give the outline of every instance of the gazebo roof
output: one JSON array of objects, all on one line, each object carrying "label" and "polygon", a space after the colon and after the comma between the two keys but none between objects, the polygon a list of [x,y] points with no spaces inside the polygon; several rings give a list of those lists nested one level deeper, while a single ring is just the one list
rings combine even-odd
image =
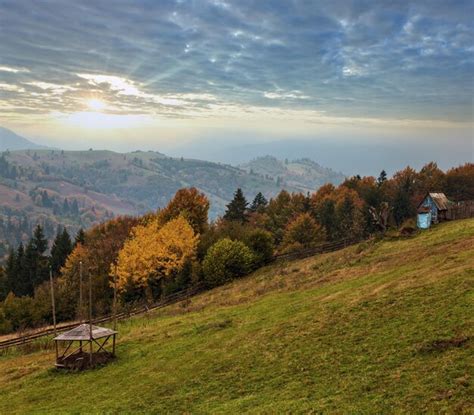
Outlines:
[{"label": "gazebo roof", "polygon": [[[90,324],[81,324],[75,328],[61,334],[54,338],[55,341],[87,341],[91,340],[90,329]],[[92,325],[92,339],[98,339],[110,336],[118,333],[113,330],[106,328],[96,326]]]}]

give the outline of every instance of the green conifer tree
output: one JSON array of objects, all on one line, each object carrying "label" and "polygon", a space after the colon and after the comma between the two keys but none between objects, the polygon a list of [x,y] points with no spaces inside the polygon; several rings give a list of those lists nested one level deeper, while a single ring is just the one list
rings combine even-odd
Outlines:
[{"label": "green conifer tree", "polygon": [[44,233],[43,229],[41,225],[37,225],[34,231],[32,242],[34,246],[35,251],[40,255],[44,254],[48,247],[48,242],[44,235]]},{"label": "green conifer tree", "polygon": [[263,212],[266,207],[268,203],[267,199],[264,196],[260,191],[255,197],[249,209],[252,212]]},{"label": "green conifer tree", "polygon": [[246,214],[248,202],[247,202],[241,189],[238,188],[234,195],[233,200],[227,205],[227,209],[223,218],[229,221],[235,221],[243,223],[247,220]]},{"label": "green conifer tree", "polygon": [[80,228],[76,235],[74,243],[74,247],[78,245],[78,244],[85,245],[86,240],[86,236],[84,230],[81,228]]},{"label": "green conifer tree", "polygon": [[58,276],[68,257],[72,251],[72,242],[69,234],[65,228],[61,232],[58,228],[57,234],[52,246],[51,251],[51,255],[50,262],[52,270],[54,276]]},{"label": "green conifer tree", "polygon": [[[34,288],[39,282],[40,277],[38,274],[38,255],[32,239],[26,246],[24,253],[21,257],[20,262],[20,269],[18,275],[18,283],[19,281],[18,289],[15,293],[16,296],[32,296],[34,293]],[[16,256],[20,257],[20,253]]]}]

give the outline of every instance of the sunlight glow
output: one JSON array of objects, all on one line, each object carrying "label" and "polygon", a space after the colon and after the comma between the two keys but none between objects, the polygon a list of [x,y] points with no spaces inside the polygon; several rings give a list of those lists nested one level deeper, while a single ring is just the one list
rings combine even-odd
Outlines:
[{"label": "sunlight glow", "polygon": [[140,125],[148,121],[148,117],[141,115],[127,115],[109,114],[97,112],[78,112],[60,118],[67,124],[74,125],[83,129],[115,129],[128,128]]},{"label": "sunlight glow", "polygon": [[87,101],[87,105],[89,109],[96,111],[99,111],[105,108],[106,106],[104,102],[98,99],[91,99]]}]

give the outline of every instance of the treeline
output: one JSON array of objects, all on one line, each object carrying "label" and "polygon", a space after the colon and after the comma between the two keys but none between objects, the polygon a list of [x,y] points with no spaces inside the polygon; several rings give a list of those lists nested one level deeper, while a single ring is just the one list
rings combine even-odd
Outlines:
[{"label": "treeline", "polygon": [[20,243],[28,240],[32,235],[37,224],[40,223],[46,238],[49,241],[53,240],[58,226],[56,222],[47,217],[42,217],[37,219],[31,218],[25,213],[4,206],[0,210],[0,263],[3,263],[5,258],[11,247],[18,247]]},{"label": "treeline", "polygon": [[110,313],[113,299],[113,284],[116,280],[121,305],[128,306],[141,301],[153,302],[163,296],[198,284],[213,287],[242,276],[269,262],[275,253],[291,252],[313,247],[326,241],[336,241],[343,238],[367,236],[389,230],[413,226],[417,206],[427,191],[445,192],[454,201],[474,199],[474,164],[468,164],[443,172],[432,162],[417,171],[408,167],[388,178],[384,171],[377,178],[355,176],[347,179],[338,187],[328,184],[311,194],[290,193],[283,191],[269,201],[261,192],[248,201],[241,189],[237,189],[222,218],[212,223],[208,222],[209,202],[206,196],[195,188],[180,189],[164,209],[141,217],[120,217],[86,231],[73,244],[64,232],[58,233],[55,244],[62,249],[53,248],[48,257],[40,230],[36,231],[28,246],[11,253],[3,278],[7,287],[3,289],[3,296],[7,296],[0,308],[0,330],[4,332],[48,321],[51,309],[47,279],[49,266],[53,267],[57,297],[57,316],[60,321],[78,317],[78,296],[81,271],[92,278],[94,298],[92,305],[94,316]]},{"label": "treeline", "polygon": [[59,229],[48,254],[48,243],[41,226],[37,225],[34,231],[33,236],[26,245],[20,244],[16,250],[10,249],[5,267],[0,268],[0,301],[4,302],[0,309],[0,332],[34,326],[49,321],[51,314],[50,306],[46,300],[49,296],[49,290],[46,284],[51,274],[54,279],[58,277],[63,266],[76,245],[83,240],[85,234],[82,230],[77,234],[75,242],[72,242],[70,235],[65,228]]}]

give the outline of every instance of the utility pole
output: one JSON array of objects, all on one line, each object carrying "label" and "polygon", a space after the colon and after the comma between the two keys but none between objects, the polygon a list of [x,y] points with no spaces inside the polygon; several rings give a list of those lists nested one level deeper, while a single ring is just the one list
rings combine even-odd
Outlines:
[{"label": "utility pole", "polygon": [[[117,320],[116,316],[117,312],[116,313],[117,305],[117,263],[115,263],[114,276],[114,292],[113,317],[113,330],[116,331],[117,327]],[[116,334],[114,334],[113,337],[113,354],[115,357],[116,339]]]},{"label": "utility pole", "polygon": [[79,292],[79,318],[81,325],[83,321],[83,294],[82,290],[83,282],[83,265],[82,261],[79,262],[80,272]]},{"label": "utility pole", "polygon": [[92,366],[93,352],[93,340],[92,319],[92,282],[91,273],[89,269],[89,322],[90,342],[90,354],[89,361],[91,366]]},{"label": "utility pole", "polygon": [[51,291],[52,311],[53,323],[55,336],[57,336],[56,317],[55,303],[54,286],[53,282],[52,269],[51,264],[49,268],[50,285]]},{"label": "utility pole", "polygon": [[[81,260],[79,263],[80,270],[79,275],[80,278],[79,283],[79,323],[82,324],[83,322],[83,293],[82,289],[83,285],[83,264]],[[80,351],[82,354],[82,339],[80,342]]]},{"label": "utility pole", "polygon": [[114,289],[113,308],[113,330],[116,331],[117,325],[117,321],[116,317],[117,311],[117,264],[115,264],[114,277]]},{"label": "utility pole", "polygon": [[[57,337],[56,313],[55,304],[54,286],[53,281],[52,270],[52,266],[50,264],[49,269],[50,286],[51,292],[52,312],[53,322],[54,332],[54,336]],[[56,340],[55,342],[56,362],[58,358],[58,343]]]}]

